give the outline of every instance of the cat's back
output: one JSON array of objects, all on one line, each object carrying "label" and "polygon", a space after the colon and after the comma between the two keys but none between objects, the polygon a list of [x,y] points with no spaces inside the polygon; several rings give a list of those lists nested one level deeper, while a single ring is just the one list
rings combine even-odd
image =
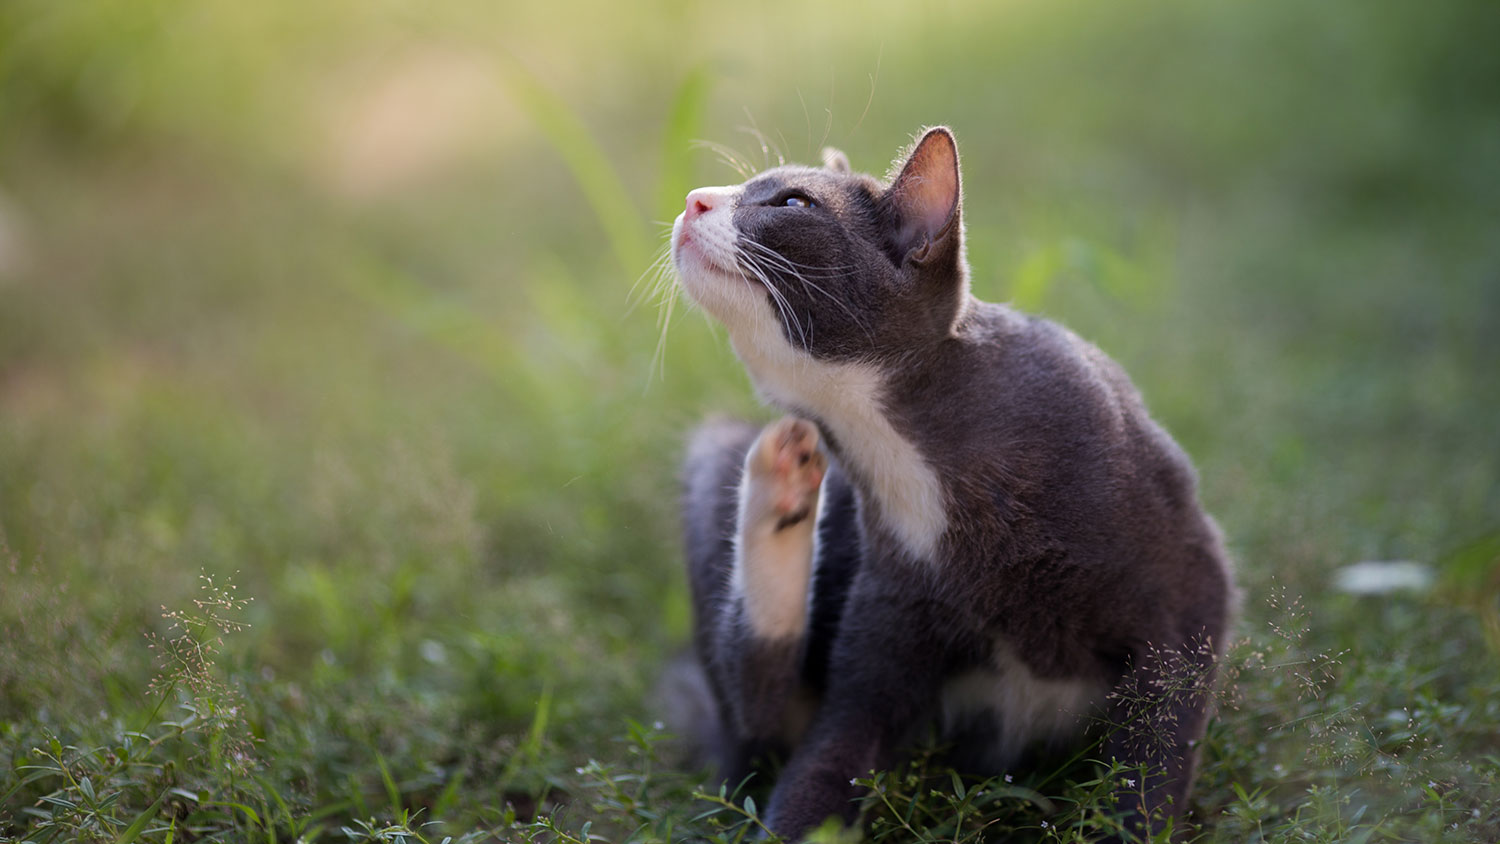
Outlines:
[{"label": "cat's back", "polygon": [[1056,322],[1020,313],[1004,305],[976,302],[956,336],[958,352],[953,367],[970,438],[968,464],[989,465],[1032,514],[1084,532],[1111,534],[1150,545],[1170,533],[1202,534],[1206,520],[1196,499],[1196,476],[1184,451],[1150,416],[1140,394],[1122,367],[1099,349]]},{"label": "cat's back", "polygon": [[[949,389],[963,397],[952,403],[943,442],[928,440],[953,477],[965,478],[954,497],[967,533],[954,542],[955,559],[964,560],[982,604],[997,611],[1030,667],[1044,674],[1081,669],[1080,656],[1123,635],[1160,638],[1162,625],[1222,630],[1233,592],[1231,568],[1218,528],[1197,501],[1196,476],[1185,453],[1149,415],[1140,395],[1120,365],[1063,326],[1003,306],[977,302],[954,338]],[[1074,618],[1075,633],[1062,637],[1051,619]]]},{"label": "cat's back", "polygon": [[1129,416],[1146,414],[1140,396],[1123,368],[1092,344],[1056,322],[1037,316],[1024,314],[1005,305],[976,301],[956,336],[975,362],[972,367],[978,389],[997,389],[1016,407],[1027,407],[1038,413],[1057,413],[1086,420],[1106,433]]},{"label": "cat's back", "polygon": [[1014,447],[1026,446],[1047,451],[1050,461],[1072,451],[1092,465],[1112,466],[1117,461],[1161,461],[1188,466],[1184,454],[1149,417],[1140,394],[1122,367],[1093,345],[1054,321],[1021,313],[1004,305],[976,301],[954,338],[953,387],[987,439],[1002,437]]}]

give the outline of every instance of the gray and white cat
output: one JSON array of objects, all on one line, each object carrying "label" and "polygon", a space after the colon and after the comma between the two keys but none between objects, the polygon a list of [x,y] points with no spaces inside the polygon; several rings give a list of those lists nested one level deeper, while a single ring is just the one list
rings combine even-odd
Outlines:
[{"label": "gray and white cat", "polygon": [[788,754],[766,810],[771,830],[795,840],[831,816],[852,820],[857,778],[890,765],[901,746],[936,723],[960,768],[987,773],[1008,770],[1036,752],[1079,747],[1090,722],[1111,724],[1097,755],[1152,770],[1144,781],[1119,791],[1131,830],[1154,828],[1183,808],[1205,723],[1214,660],[1221,654],[1236,589],[1220,533],[1196,500],[1194,474],[1184,453],[1150,417],[1121,367],[1061,326],[971,297],[964,251],[959,162],[952,132],[936,127],[922,134],[889,184],[852,171],[841,152],[825,150],[823,168],[780,166],[737,186],[693,190],[672,231],[672,254],[684,291],[722,324],[762,398],[793,415],[765,428],[727,421],[708,423],[693,436],[685,470],[684,528],[695,613],[695,649],[713,696],[707,728],[724,775],[736,778],[764,753]]}]

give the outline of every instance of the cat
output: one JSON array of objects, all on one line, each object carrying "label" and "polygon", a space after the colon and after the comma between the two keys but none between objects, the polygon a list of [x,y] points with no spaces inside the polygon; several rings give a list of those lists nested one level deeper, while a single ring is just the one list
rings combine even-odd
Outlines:
[{"label": "cat", "polygon": [[843,153],[825,149],[823,167],[779,166],[736,186],[693,190],[672,229],[671,251],[681,288],[722,325],[761,398],[791,415],[764,428],[730,420],[710,421],[692,435],[684,470],[684,537],[694,612],[694,650],[713,698],[698,728],[731,784],[762,758],[786,755],[764,814],[770,830],[795,841],[831,817],[853,821],[860,779],[897,761],[901,749],[935,724],[957,767],[982,774],[1008,771],[1041,753],[1086,747],[1090,723],[1110,725],[1094,755],[1150,771],[1141,783],[1122,777],[1117,793],[1126,831],[1157,830],[1183,810],[1205,726],[1215,662],[1222,653],[1237,593],[1220,530],[1197,502],[1195,473],[1183,451],[1150,417],[1124,371],[1100,351],[1057,324],[974,298],[969,289],[957,144],[949,128],[923,131],[887,182],[853,171]]}]

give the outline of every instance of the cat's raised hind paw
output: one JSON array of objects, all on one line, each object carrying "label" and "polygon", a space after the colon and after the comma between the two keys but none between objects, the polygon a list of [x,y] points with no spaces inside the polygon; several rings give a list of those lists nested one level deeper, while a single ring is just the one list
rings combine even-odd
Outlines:
[{"label": "cat's raised hind paw", "polygon": [[827,459],[819,448],[820,436],[815,424],[795,417],[786,417],[765,427],[752,447],[746,463],[747,515],[751,520],[770,524],[777,532],[802,523],[815,516],[821,484],[827,470]]},{"label": "cat's raised hind paw", "polygon": [[814,423],[788,416],[764,428],[747,454],[740,492],[739,531],[733,577],[736,591],[743,597],[751,630],[761,638],[784,640],[801,634],[805,628],[814,541],[814,532],[821,484],[827,471],[827,459],[819,449],[820,436]]}]

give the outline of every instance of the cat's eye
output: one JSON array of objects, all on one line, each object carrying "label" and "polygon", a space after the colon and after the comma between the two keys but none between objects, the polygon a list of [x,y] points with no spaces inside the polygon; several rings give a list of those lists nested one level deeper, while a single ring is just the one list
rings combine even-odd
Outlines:
[{"label": "cat's eye", "polygon": [[816,207],[816,203],[808,197],[798,194],[793,194],[785,198],[781,203],[783,206],[790,207],[811,208]]}]

